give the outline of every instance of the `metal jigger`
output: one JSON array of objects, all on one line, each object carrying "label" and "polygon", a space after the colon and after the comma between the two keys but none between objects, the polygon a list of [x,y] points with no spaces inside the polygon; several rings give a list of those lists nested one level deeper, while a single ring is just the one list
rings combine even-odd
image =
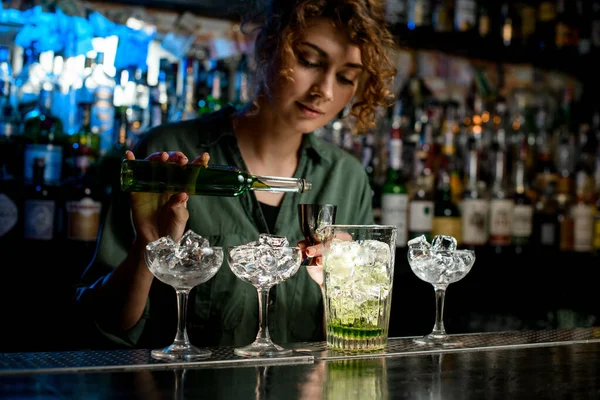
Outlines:
[{"label": "metal jigger", "polygon": [[[335,224],[335,221],[337,206],[332,204],[298,204],[298,213],[300,226],[305,238],[311,246],[323,241],[323,233],[322,229],[326,226]],[[306,265],[310,262],[311,258],[307,257],[302,264]]]}]

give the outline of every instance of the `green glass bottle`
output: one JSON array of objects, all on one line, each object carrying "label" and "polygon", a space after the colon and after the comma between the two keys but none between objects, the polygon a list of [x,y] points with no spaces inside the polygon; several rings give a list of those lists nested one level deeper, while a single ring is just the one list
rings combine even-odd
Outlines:
[{"label": "green glass bottle", "polygon": [[384,225],[392,225],[397,227],[397,234],[396,247],[405,247],[408,240],[408,213],[409,195],[406,185],[406,181],[403,169],[403,156],[401,132],[401,123],[400,112],[395,112],[395,115],[390,134],[389,145],[389,162],[386,179],[382,187],[381,204],[381,223]]},{"label": "green glass bottle", "polygon": [[121,167],[121,190],[128,192],[174,193],[185,192],[190,195],[233,196],[237,196],[249,190],[258,191],[305,193],[311,190],[312,184],[305,179],[268,176],[257,176],[230,166],[212,165],[207,167],[197,164],[188,164],[183,166],[173,163],[159,163],[146,160],[124,160]]},{"label": "green glass bottle", "polygon": [[449,159],[445,156],[442,160],[442,164],[438,170],[436,188],[434,196],[434,215],[432,221],[432,229],[431,236],[443,235],[452,236],[456,239],[458,244],[462,244],[462,237],[461,214],[459,206],[452,200],[451,177],[449,170]]}]

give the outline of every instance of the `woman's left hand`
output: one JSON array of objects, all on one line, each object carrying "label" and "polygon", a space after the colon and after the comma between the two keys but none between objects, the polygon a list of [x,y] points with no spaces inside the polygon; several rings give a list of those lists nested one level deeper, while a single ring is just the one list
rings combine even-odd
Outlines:
[{"label": "woman's left hand", "polygon": [[302,249],[303,257],[309,258],[309,263],[306,267],[310,277],[322,288],[324,284],[324,280],[322,264],[322,244],[311,245],[308,241],[304,240],[299,242],[298,242],[297,246]]}]

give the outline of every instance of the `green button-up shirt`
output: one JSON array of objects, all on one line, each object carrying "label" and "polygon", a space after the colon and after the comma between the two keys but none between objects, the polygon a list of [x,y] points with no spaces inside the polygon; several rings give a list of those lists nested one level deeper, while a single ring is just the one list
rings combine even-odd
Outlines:
[{"label": "green button-up shirt", "polygon": [[[370,187],[365,171],[356,157],[310,133],[304,135],[300,152],[299,163],[294,176],[312,181],[312,191],[305,193],[285,193],[273,232],[269,232],[260,206],[253,192],[247,192],[237,197],[191,196],[188,202],[189,215],[188,228],[207,238],[212,246],[240,245],[257,240],[260,233],[270,233],[287,237],[292,246],[303,239],[299,224],[297,207],[298,203],[337,203],[336,224],[373,224],[373,219]],[[81,312],[82,326],[92,327],[89,347],[130,347],[147,348],[171,344],[175,335],[177,317],[176,296],[173,288],[155,279],[152,285],[144,313],[139,322],[127,332],[105,332],[88,317],[96,287],[124,260],[134,237],[128,193],[120,193],[111,203],[100,238],[95,258],[84,274],[78,287],[76,300]],[[258,330],[258,292],[253,286],[238,279],[231,271],[226,260],[212,279],[194,288],[190,294],[187,319],[190,341],[197,346],[244,345],[253,342]],[[210,164],[234,165],[243,170],[247,169],[238,147],[231,120],[232,107],[227,108],[199,119],[167,124],[150,130],[138,143],[135,150],[136,159],[157,151],[180,151],[192,158],[206,151],[211,155]],[[305,268],[301,268],[295,275],[272,289],[269,304],[269,333],[276,343],[285,343],[323,340],[323,300],[319,286],[311,279]]]}]

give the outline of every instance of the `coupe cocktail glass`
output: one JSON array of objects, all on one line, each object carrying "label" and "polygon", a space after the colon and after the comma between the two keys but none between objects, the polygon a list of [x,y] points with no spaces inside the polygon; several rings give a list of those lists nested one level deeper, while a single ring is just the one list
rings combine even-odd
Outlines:
[{"label": "coupe cocktail glass", "polygon": [[330,348],[342,351],[367,351],[384,349],[387,343],[394,271],[394,263],[397,228],[393,226],[371,225],[330,225],[324,243],[323,254],[327,343]]},{"label": "coupe cocktail glass", "polygon": [[268,329],[268,298],[270,288],[288,279],[297,272],[302,260],[302,250],[297,247],[288,247],[288,240],[284,237],[261,234],[259,241],[239,246],[231,246],[227,248],[227,254],[229,266],[234,274],[242,280],[251,284],[257,289],[259,309],[259,330],[254,342],[247,346],[234,349],[234,353],[241,356],[260,356],[269,357],[287,355],[291,354],[292,350],[283,348],[272,342]]},{"label": "coupe cocktail glass", "polygon": [[184,234],[179,242],[175,242],[171,237],[166,236],[148,244],[145,251],[145,258],[148,268],[157,279],[171,286],[175,289],[177,296],[178,319],[177,332],[173,343],[166,348],[152,350],[151,354],[153,358],[174,361],[192,361],[210,356],[210,351],[197,348],[191,344],[188,338],[186,327],[187,303],[189,294],[192,288],[207,281],[215,275],[223,263],[223,251],[221,247],[210,247],[207,239],[200,236],[188,229]]},{"label": "coupe cocktail glass", "polygon": [[436,313],[435,322],[432,332],[420,338],[415,339],[416,343],[427,345],[440,345],[446,347],[462,347],[462,342],[451,338],[445,331],[443,317],[445,294],[448,285],[464,278],[470,271],[475,261],[475,252],[471,250],[456,250],[457,243],[455,238],[451,236],[438,235],[433,238],[432,243],[428,243],[425,236],[421,235],[407,242],[409,247],[407,257],[413,273],[422,280],[433,285],[435,291],[436,305]]}]

